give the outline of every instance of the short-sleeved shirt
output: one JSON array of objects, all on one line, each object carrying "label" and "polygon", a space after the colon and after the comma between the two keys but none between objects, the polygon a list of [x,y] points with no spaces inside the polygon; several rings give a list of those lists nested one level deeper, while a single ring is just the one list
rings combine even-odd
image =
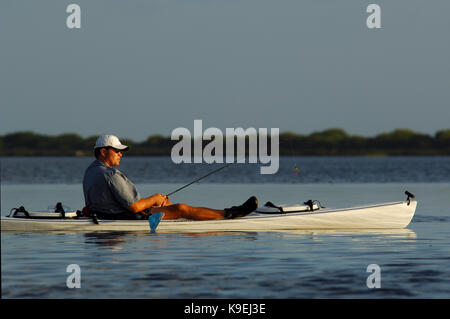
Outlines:
[{"label": "short-sleeved shirt", "polygon": [[98,160],[94,160],[86,170],[83,180],[83,189],[85,200],[85,204],[88,209],[92,211],[101,212],[109,214],[119,214],[129,212],[126,208],[140,199],[140,195],[135,185],[119,170],[109,166]]}]

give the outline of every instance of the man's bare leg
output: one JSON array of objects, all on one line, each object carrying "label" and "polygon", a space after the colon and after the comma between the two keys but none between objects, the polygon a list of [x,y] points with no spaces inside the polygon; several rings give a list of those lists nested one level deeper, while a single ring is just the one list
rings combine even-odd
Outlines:
[{"label": "man's bare leg", "polygon": [[227,218],[225,219],[244,217],[256,209],[258,205],[258,201],[256,197],[252,195],[246,202],[239,206],[235,206],[221,210],[214,209],[203,207],[194,207],[184,204],[172,204],[168,199],[165,203],[166,205],[159,207],[153,207],[150,209],[150,213],[162,212],[166,215],[162,219],[175,219],[184,218],[194,220],[210,220]]},{"label": "man's bare leg", "polygon": [[163,212],[164,214],[163,220],[170,220],[175,219],[184,218],[192,220],[204,220],[223,219],[225,215],[225,210],[219,210],[203,207],[194,207],[184,204],[173,204],[168,206],[158,207],[154,207],[150,209],[150,213]]}]

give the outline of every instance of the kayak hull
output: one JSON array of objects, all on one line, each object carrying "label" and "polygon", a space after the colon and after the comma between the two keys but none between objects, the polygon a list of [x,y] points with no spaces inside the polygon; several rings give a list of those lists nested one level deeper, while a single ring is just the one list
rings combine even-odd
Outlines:
[{"label": "kayak hull", "polygon": [[[260,214],[255,212],[243,218],[200,221],[182,220],[161,220],[156,232],[199,232],[222,231],[282,231],[305,230],[335,230],[358,229],[403,229],[410,223],[414,215],[417,204],[416,200],[369,205],[339,209],[321,209],[317,211],[281,214]],[[1,231],[16,231],[23,232],[44,231],[81,232],[110,231],[141,231],[150,232],[148,220],[99,220],[99,224],[95,224],[89,219],[36,219],[1,217]]]}]

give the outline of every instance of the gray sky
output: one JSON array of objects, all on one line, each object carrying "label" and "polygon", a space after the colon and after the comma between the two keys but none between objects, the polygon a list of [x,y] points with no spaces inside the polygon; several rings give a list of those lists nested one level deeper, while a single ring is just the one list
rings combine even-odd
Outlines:
[{"label": "gray sky", "polygon": [[[47,134],[73,132],[85,136],[110,133],[140,141],[153,134],[169,135],[175,127],[185,127],[193,131],[193,119],[203,119],[203,128],[216,127],[224,131],[228,127],[280,128],[280,132],[290,131],[305,134],[334,127],[342,128],[351,134],[374,135],[397,128],[408,128],[433,135],[437,130],[450,128],[450,0],[345,1],[325,0],[86,0],[1,0],[0,5],[0,134],[26,130]],[[68,29],[66,25],[66,8],[71,2],[81,6],[81,30]],[[366,25],[366,8],[371,2],[381,6],[381,29],[368,29]]]}]

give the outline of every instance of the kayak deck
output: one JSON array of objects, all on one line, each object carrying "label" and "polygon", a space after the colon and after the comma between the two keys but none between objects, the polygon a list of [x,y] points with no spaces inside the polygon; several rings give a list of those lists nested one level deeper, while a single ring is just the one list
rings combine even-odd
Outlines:
[{"label": "kayak deck", "polygon": [[[414,200],[397,202],[336,209],[322,209],[314,211],[280,214],[262,214],[255,212],[243,218],[200,221],[184,220],[161,220],[156,232],[198,232],[221,231],[264,231],[307,230],[374,229],[403,229],[410,223],[414,215],[418,203]],[[23,218],[1,217],[1,231],[65,231],[70,232],[83,231],[87,232],[104,231],[143,231],[148,232],[150,229],[148,220],[99,220],[99,224],[94,224],[90,218],[59,219],[31,219]]]}]

